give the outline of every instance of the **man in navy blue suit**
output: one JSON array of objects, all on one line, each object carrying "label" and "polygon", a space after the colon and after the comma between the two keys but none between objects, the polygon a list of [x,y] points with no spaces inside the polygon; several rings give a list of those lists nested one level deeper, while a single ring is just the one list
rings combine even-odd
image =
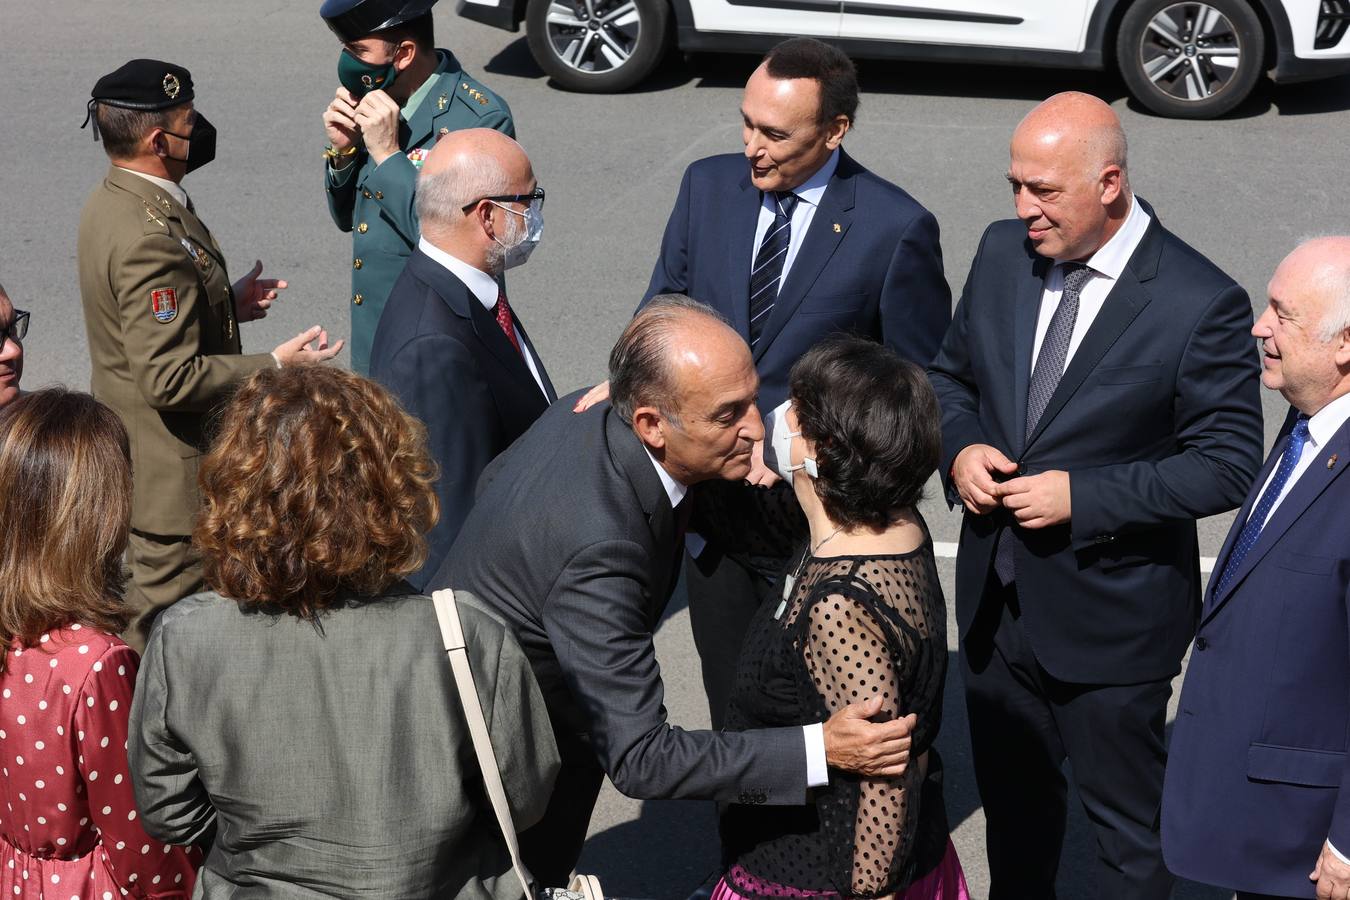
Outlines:
[{"label": "man in navy blue suit", "polygon": [[[766,414],[786,399],[789,370],[799,357],[830,333],[852,332],[886,343],[907,359],[926,367],[936,352],[950,318],[951,293],[944,278],[937,221],[915,198],[856,163],[841,147],[859,106],[856,70],[845,53],[819,41],[801,38],[782,42],[769,53],[747,82],[741,107],[745,151],[698,160],[686,170],[644,301],[665,293],[684,293],[716,309],[749,344],[760,380],[759,407]],[[807,531],[790,491],[781,485],[766,491],[778,478],[758,464],[746,485],[719,483],[702,490],[692,524],[702,539],[692,538],[685,568],[693,632],[700,655],[713,726],[720,727],[741,644],[752,612],[774,589],[787,557]]]},{"label": "man in navy blue suit", "polygon": [[423,164],[416,195],[421,241],[393,288],[377,329],[371,353],[371,376],[392,390],[407,410],[426,424],[430,451],[441,469],[436,487],[441,516],[429,536],[428,556],[423,568],[406,579],[422,591],[447,554],[472,506],[477,479],[487,465],[532,425],[557,395],[526,331],[508,303],[502,276],[505,269],[524,263],[541,237],[543,193],[522,148],[512,138],[490,129],[468,129],[444,135]]},{"label": "man in navy blue suit", "polygon": [[1350,477],[1350,364],[1350,236],[1306,241],[1280,264],[1268,288],[1269,304],[1252,329],[1263,350],[1263,384],[1280,392],[1293,408],[1228,536],[1210,580],[1173,731],[1162,809],[1163,848],[1169,869],[1181,876],[1239,891],[1239,897],[1309,897],[1345,899],[1350,892],[1350,700]]},{"label": "man in navy blue suit", "polygon": [[1053,897],[1066,817],[1065,757],[1096,833],[1099,898],[1166,898],[1173,882],[1162,861],[1157,814],[1163,785],[1165,704],[1198,615],[1200,592],[1196,520],[1238,505],[1259,467],[1262,427],[1249,297],[1233,280],[1163,227],[1152,209],[1129,189],[1125,136],[1112,109],[1094,96],[1072,93],[1054,96],[1029,113],[1013,134],[1009,174],[1018,218],[991,224],[981,242],[952,324],[930,372],[943,410],[943,471],[951,504],[965,507],[956,571],[956,606],[975,772],[985,812],[992,900]]}]

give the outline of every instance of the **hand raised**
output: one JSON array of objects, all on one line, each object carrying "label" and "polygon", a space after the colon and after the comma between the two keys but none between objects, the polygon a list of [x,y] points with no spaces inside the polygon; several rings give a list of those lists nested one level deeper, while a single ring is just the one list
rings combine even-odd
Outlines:
[{"label": "hand raised", "polygon": [[[324,111],[323,120],[329,144],[336,150],[342,151],[358,145],[361,139],[361,130],[356,121],[357,102],[346,87],[339,87],[334,99]],[[343,157],[338,160],[341,165]]]},{"label": "hand raised", "polygon": [[252,321],[265,317],[269,308],[278,297],[278,291],[288,288],[288,282],[283,279],[264,279],[258,278],[263,268],[261,261],[257,260],[252,270],[233,285],[237,321],[243,322]]},{"label": "hand raised", "polygon": [[374,90],[364,96],[355,110],[354,118],[361,131],[367,152],[377,166],[400,149],[398,141],[399,136],[400,106],[382,90]]},{"label": "hand raised", "polygon": [[952,479],[965,506],[970,512],[981,515],[991,512],[1001,504],[996,490],[998,485],[993,474],[1014,474],[1018,469],[1017,463],[1009,459],[995,447],[985,444],[967,445],[957,456],[952,466]]},{"label": "hand raised", "polygon": [[833,767],[873,777],[897,777],[903,774],[908,764],[913,731],[918,717],[912,714],[902,719],[878,723],[868,721],[881,710],[882,700],[878,695],[868,700],[852,704],[833,714],[823,727],[827,764]]},{"label": "hand raised", "polygon": [[581,397],[574,406],[573,413],[579,413],[584,412],[598,403],[603,402],[609,398],[609,382],[606,380],[594,386]]},{"label": "hand raised", "polygon": [[333,358],[341,351],[345,342],[341,339],[330,347],[327,331],[316,325],[280,345],[272,351],[274,356],[283,367],[324,362]]},{"label": "hand raised", "polygon": [[777,472],[767,466],[764,461],[764,441],[760,440],[753,445],[751,460],[751,469],[745,480],[748,484],[765,488],[769,488],[783,480]]}]

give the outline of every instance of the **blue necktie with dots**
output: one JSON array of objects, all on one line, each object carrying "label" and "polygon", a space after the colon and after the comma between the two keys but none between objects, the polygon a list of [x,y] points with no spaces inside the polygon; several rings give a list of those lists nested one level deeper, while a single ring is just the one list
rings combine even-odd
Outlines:
[{"label": "blue necktie with dots", "polygon": [[1257,542],[1264,524],[1298,462],[1309,435],[1307,415],[1300,415],[1287,438],[1286,446],[1274,475],[1242,529],[1223,568],[1214,595],[1221,594],[1238,569],[1247,554]]}]

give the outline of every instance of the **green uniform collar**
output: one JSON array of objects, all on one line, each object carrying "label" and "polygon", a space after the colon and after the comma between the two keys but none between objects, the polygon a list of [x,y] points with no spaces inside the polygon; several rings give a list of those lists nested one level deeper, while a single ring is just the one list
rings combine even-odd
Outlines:
[{"label": "green uniform collar", "polygon": [[438,65],[436,69],[408,99],[401,111],[401,115],[404,120],[410,122],[416,114],[439,81],[440,76],[451,70],[451,66],[458,72],[459,66],[457,61],[449,51],[437,49]]}]

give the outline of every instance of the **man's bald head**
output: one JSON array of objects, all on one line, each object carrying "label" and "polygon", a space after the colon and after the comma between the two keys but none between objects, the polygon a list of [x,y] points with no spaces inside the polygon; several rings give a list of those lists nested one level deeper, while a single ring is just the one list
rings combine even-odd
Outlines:
[{"label": "man's bald head", "polygon": [[1126,167],[1126,139],[1117,116],[1106,103],[1085,93],[1071,92],[1054,95],[1029,112],[1012,135],[1008,180],[1013,185],[1017,214],[1027,226],[1029,240],[1038,254],[1061,261],[1088,259],[1118,231],[1130,209],[1131,198]]},{"label": "man's bald head", "polygon": [[536,184],[530,160],[521,146],[510,137],[490,129],[476,128],[454,131],[442,136],[424,162],[417,182],[416,205],[421,233],[431,243],[471,265],[496,275],[501,271],[503,247],[515,241],[523,225],[523,203],[505,204],[484,202],[487,197],[530,194]]},{"label": "man's bald head", "polygon": [[1048,98],[1027,114],[1014,132],[1014,145],[1019,139],[1039,143],[1066,157],[1072,156],[1080,160],[1088,177],[1094,178],[1106,167],[1115,166],[1127,173],[1127,140],[1118,116],[1109,105],[1097,97],[1081,92],[1064,92]]},{"label": "man's bald head", "polygon": [[745,341],[711,309],[683,295],[661,295],[652,299],[632,320],[610,354],[610,402],[616,415],[631,426],[659,463],[680,483],[691,484],[712,478],[739,479],[749,473],[752,444],[763,439],[763,427],[755,404],[759,380]]}]

